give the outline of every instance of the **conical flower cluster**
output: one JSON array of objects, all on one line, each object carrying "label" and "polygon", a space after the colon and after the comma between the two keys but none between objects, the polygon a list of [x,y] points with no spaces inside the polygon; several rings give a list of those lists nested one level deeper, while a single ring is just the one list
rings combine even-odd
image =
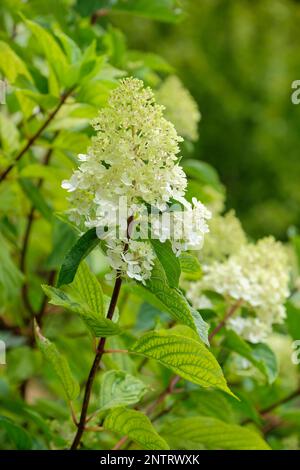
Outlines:
[{"label": "conical flower cluster", "polygon": [[[143,82],[137,79],[129,78],[121,81],[120,86],[111,92],[107,107],[102,109],[92,123],[96,133],[86,155],[79,155],[80,164],[69,180],[63,182],[61,186],[70,192],[70,218],[81,226],[101,228],[106,226],[106,238],[111,266],[128,275],[142,281],[150,277],[154,257],[150,243],[128,239],[126,231],[116,237],[116,215],[119,210],[121,199],[126,199],[127,216],[136,219],[143,213],[145,207],[155,209],[156,214],[168,213],[175,223],[178,218],[178,211],[170,211],[170,206],[175,202],[190,215],[183,220],[197,221],[195,231],[190,225],[183,235],[178,229],[172,230],[163,238],[171,240],[174,251],[178,254],[181,250],[202,245],[204,235],[208,230],[206,222],[211,213],[200,202],[188,203],[184,198],[187,182],[185,173],[178,162],[179,144],[182,140],[178,135],[173,124],[163,117],[163,107],[155,103],[153,92],[148,88],[143,88]],[[126,246],[126,253],[122,253],[124,242]],[[162,238],[159,233],[156,226],[157,238]],[[177,225],[171,222],[171,227]]]},{"label": "conical flower cluster", "polygon": [[244,315],[234,316],[229,320],[228,325],[249,341],[255,343],[264,340],[272,330],[272,324],[281,323],[285,317],[285,309],[284,304],[289,294],[288,286],[289,278],[288,259],[283,245],[270,237],[259,241],[255,244],[247,244],[242,246],[238,252],[223,262],[215,262],[206,266],[203,278],[192,285],[187,293],[188,297],[193,304],[199,308],[199,300],[205,291],[213,291],[223,295],[230,302],[241,301],[244,308]]}]

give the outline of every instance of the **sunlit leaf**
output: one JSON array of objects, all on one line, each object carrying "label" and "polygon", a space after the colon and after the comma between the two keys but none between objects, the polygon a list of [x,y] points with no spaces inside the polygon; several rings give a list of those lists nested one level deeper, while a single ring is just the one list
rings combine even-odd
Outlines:
[{"label": "sunlit leaf", "polygon": [[79,315],[87,326],[93,335],[97,337],[104,337],[121,333],[120,332],[120,328],[117,324],[101,315],[101,313],[92,311],[87,303],[79,296],[75,297],[68,293],[67,293],[60,289],[50,286],[43,285],[42,287],[45,293],[50,299],[49,303],[58,306],[60,306]]},{"label": "sunlit leaf", "polygon": [[193,450],[203,449],[224,450],[266,450],[270,449],[268,445],[259,434],[249,429],[237,425],[229,424],[211,417],[200,417],[181,418],[168,421],[161,431],[172,449]]},{"label": "sunlit leaf", "polygon": [[150,332],[141,337],[133,346],[131,350],[152,359],[159,361],[160,363],[185,379],[204,387],[215,387],[228,393],[232,394],[227,385],[220,366],[211,352],[204,346],[202,342],[191,337],[180,335],[175,331],[169,330],[162,330]]},{"label": "sunlit leaf", "polygon": [[0,41],[0,55],[1,59],[0,64],[0,69],[11,85],[13,84],[17,78],[17,77],[21,75],[25,77],[32,82],[31,74],[29,72],[25,63],[11,47],[4,41]]},{"label": "sunlit leaf", "polygon": [[117,433],[122,436],[126,436],[140,445],[142,449],[157,450],[167,450],[169,447],[165,440],[159,436],[148,417],[141,413],[141,412],[124,408],[115,408],[106,416],[104,423],[104,428]]},{"label": "sunlit leaf", "polygon": [[146,283],[146,288],[140,288],[141,291],[146,289],[152,294],[145,297],[148,302],[159,308],[163,311],[167,312],[178,322],[188,326],[198,332],[200,338],[208,345],[208,326],[199,313],[191,307],[183,295],[178,289],[170,287],[165,273],[161,264],[157,259],[152,271],[151,278]]}]

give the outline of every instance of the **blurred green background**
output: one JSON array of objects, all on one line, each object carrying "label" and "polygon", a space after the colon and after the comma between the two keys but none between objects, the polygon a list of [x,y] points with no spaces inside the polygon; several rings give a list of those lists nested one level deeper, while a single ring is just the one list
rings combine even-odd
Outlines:
[{"label": "blurred green background", "polygon": [[300,77],[300,2],[292,0],[184,0],[183,5],[187,16],[182,23],[173,25],[153,22],[139,18],[117,17],[112,18],[112,23],[120,26],[125,33],[132,48],[155,51],[167,59],[177,69],[178,74],[197,100],[202,114],[202,121],[200,125],[200,138],[193,151],[193,157],[205,160],[216,167],[227,190],[227,206],[235,208],[249,234],[255,238],[271,233],[282,239],[286,238],[288,226],[300,226],[300,161],[299,157],[300,139],[300,107],[291,103],[291,83]]}]

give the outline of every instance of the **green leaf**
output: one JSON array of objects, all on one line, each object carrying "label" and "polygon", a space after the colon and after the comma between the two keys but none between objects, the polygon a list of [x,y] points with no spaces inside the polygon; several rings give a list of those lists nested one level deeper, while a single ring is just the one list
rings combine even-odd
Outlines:
[{"label": "green leaf", "polygon": [[[192,337],[184,336],[180,335],[172,330],[163,330],[150,332],[141,337],[133,346],[131,350],[148,358],[155,359],[163,365],[190,382],[206,387],[214,387],[224,391],[231,395],[233,395],[227,385],[220,366],[211,352],[205,347],[201,341],[196,340]],[[196,334],[190,330],[192,335]]]},{"label": "green leaf", "polygon": [[[158,259],[156,259],[152,272],[151,277],[146,283],[145,287],[152,295],[146,296],[146,300],[150,303],[168,313],[178,322],[188,326],[198,333],[200,338],[208,345],[208,325],[197,311],[191,307],[179,289],[169,287],[164,269]],[[153,302],[153,295],[155,299]]]},{"label": "green leaf", "polygon": [[241,392],[240,390],[235,392],[239,400],[239,401],[229,398],[234,409],[236,413],[240,416],[244,416],[248,418],[259,426],[261,426],[263,421],[262,417],[252,401],[251,400],[251,396],[248,395],[247,391]]},{"label": "green leaf", "polygon": [[[7,372],[7,376],[11,383],[20,383],[29,379],[36,374],[39,369],[40,363],[40,356],[37,350],[30,347],[26,345],[22,345],[9,350],[8,349],[7,356],[7,362],[9,365]],[[2,334],[1,337],[2,340]]]},{"label": "green leaf", "polygon": [[55,345],[42,335],[36,321],[34,325],[35,335],[36,341],[39,348],[46,359],[52,366],[56,373],[63,387],[66,396],[68,400],[73,400],[77,398],[80,390],[79,385],[73,377],[68,363],[66,358],[58,351]]},{"label": "green leaf", "polygon": [[202,271],[201,266],[198,259],[195,256],[188,252],[183,252],[179,257],[180,267],[182,272],[185,274],[185,278],[187,278],[191,280],[197,280],[201,278],[202,276]]},{"label": "green leaf", "polygon": [[204,184],[197,181],[193,179],[189,178],[188,181],[187,189],[185,194],[185,198],[191,203],[194,197],[202,202],[202,203],[211,207],[222,208],[224,204],[224,189],[217,189],[208,184]]},{"label": "green leaf", "polygon": [[[26,422],[26,427],[32,425],[36,428],[43,433],[43,438],[45,438],[48,444],[53,443],[58,446],[66,446],[66,441],[63,437],[59,436],[57,432],[50,428],[51,424],[47,422],[47,419],[45,419],[45,412],[43,417],[36,409],[36,403],[33,405],[28,405],[23,401],[17,400],[17,402],[15,398],[5,398],[1,400],[2,407],[18,420],[20,422]],[[68,419],[69,415],[68,409],[63,404],[63,402],[60,402],[66,411],[66,415],[65,418]],[[53,417],[53,414],[50,414],[51,418]],[[39,406],[41,402],[39,399]],[[59,416],[56,414],[56,418]]]},{"label": "green leaf", "polygon": [[2,112],[0,115],[0,144],[1,148],[6,156],[13,154],[15,150],[17,150],[19,146],[19,132],[11,116],[7,115]]},{"label": "green leaf", "polygon": [[64,170],[48,166],[41,165],[40,163],[32,163],[34,164],[29,164],[20,169],[19,174],[21,178],[25,178],[29,179],[38,178],[49,181],[51,184],[55,184],[59,181],[63,179],[65,172]]},{"label": "green leaf", "polygon": [[82,56],[81,51],[77,44],[68,36],[56,27],[54,32],[56,37],[58,38],[61,43],[69,62],[72,64],[78,64],[78,62],[80,62]]},{"label": "green leaf", "polygon": [[0,41],[0,55],[1,59],[0,64],[0,69],[11,85],[13,85],[18,77],[19,76],[23,76],[32,82],[32,78],[24,62],[6,42]]},{"label": "green leaf", "polygon": [[295,251],[297,259],[298,264],[298,268],[300,268],[300,236],[298,235],[296,235],[292,237],[291,241]]},{"label": "green leaf", "polygon": [[260,343],[251,345],[252,351],[253,356],[257,362],[258,369],[260,364],[261,370],[267,378],[269,384],[272,384],[276,379],[278,375],[279,369],[276,356],[267,344],[263,343]]},{"label": "green leaf", "polygon": [[182,165],[185,172],[187,176],[197,181],[202,184],[207,184],[213,187],[219,191],[222,187],[220,182],[219,177],[216,171],[212,166],[205,162],[198,160],[189,159],[184,161]]},{"label": "green leaf", "polygon": [[9,439],[15,446],[17,450],[28,450],[32,449],[33,445],[32,439],[28,433],[19,425],[15,423],[10,419],[5,416],[0,416],[0,430],[3,429],[7,435]]},{"label": "green leaf", "polygon": [[0,254],[0,300],[1,304],[3,304],[17,298],[21,288],[22,283],[24,278],[23,275],[16,265],[10,253],[10,247],[5,237],[0,233],[0,247],[1,245]]},{"label": "green leaf", "polygon": [[273,383],[278,375],[278,366],[275,354],[273,352],[267,345],[262,343],[256,344],[252,344],[248,343],[240,337],[235,332],[231,330],[227,330],[226,333],[226,340],[225,338],[224,346],[240,355],[245,358],[255,366],[267,379],[269,384]]},{"label": "green leaf", "polygon": [[[132,354],[121,354],[117,352],[111,352],[113,353],[103,355],[103,363],[107,370],[108,369],[120,370],[135,376],[137,375],[137,365],[134,358]],[[119,336],[112,336],[107,340],[106,345],[107,349],[116,350],[124,349],[128,350],[128,343],[127,345],[125,334],[123,337]]]},{"label": "green leaf", "polygon": [[200,416],[198,417],[180,418],[167,421],[161,432],[165,437],[172,449],[185,450],[211,449],[216,450],[270,450],[268,444],[255,432],[242,426],[225,423],[217,419],[210,417],[204,417]]},{"label": "green leaf", "polygon": [[22,89],[18,91],[22,94],[22,97],[26,97],[33,101],[35,103],[44,110],[49,110],[52,108],[56,107],[59,101],[59,98],[50,94],[43,94],[36,91],[26,89]]},{"label": "green leaf", "polygon": [[140,380],[132,375],[120,370],[110,370],[103,374],[101,378],[100,394],[100,398],[99,402],[101,410],[105,410],[118,407],[132,405],[138,402],[147,391],[146,385]]},{"label": "green leaf", "polygon": [[77,240],[78,236],[72,227],[68,224],[57,218],[54,218],[53,223],[53,232],[52,239],[53,237],[52,246],[52,251],[47,260],[46,265],[49,270],[56,269],[61,265],[66,254],[74,244]]},{"label": "green leaf", "polygon": [[89,309],[97,315],[105,317],[105,311],[104,298],[101,286],[96,277],[85,262],[82,262],[79,267],[74,280],[71,286],[71,291],[75,296],[75,294],[88,305]]},{"label": "green leaf", "polygon": [[189,397],[176,405],[176,411],[179,411],[178,416],[187,416],[189,412],[193,416],[197,415],[214,417],[225,422],[233,422],[235,417],[230,403],[232,402],[235,404],[240,402],[228,395],[226,395],[222,392],[218,390],[205,389],[198,387],[189,391]]},{"label": "green leaf", "polygon": [[40,213],[44,218],[50,222],[52,221],[52,209],[43,197],[41,192],[39,188],[35,185],[27,178],[20,178],[19,183],[22,189],[32,204]]},{"label": "green leaf", "polygon": [[122,436],[126,435],[130,439],[139,444],[143,450],[147,449],[152,450],[168,450],[169,447],[165,440],[160,437],[147,416],[138,411],[133,410],[129,410],[125,408],[114,408],[107,416],[104,422],[104,428],[117,433]]},{"label": "green leaf", "polygon": [[25,22],[35,37],[42,49],[47,59],[47,61],[50,66],[55,73],[57,79],[63,83],[68,70],[68,63],[67,58],[55,38],[46,29],[42,27],[38,24],[30,20],[25,20]]},{"label": "green leaf", "polygon": [[[69,152],[73,152],[76,154],[79,152],[85,152],[90,143],[90,140],[85,134],[81,133],[76,128],[76,133],[66,130],[60,130],[58,137],[54,140],[53,146],[54,148],[64,150]],[[61,120],[57,118],[56,122],[56,126],[51,129],[61,128]],[[66,114],[69,108],[65,108]]]},{"label": "green leaf", "polygon": [[107,337],[107,336],[120,334],[120,329],[118,325],[100,314],[91,310],[88,304],[84,300],[79,297],[75,297],[68,293],[67,293],[60,289],[50,286],[43,285],[42,287],[46,295],[51,299],[49,302],[54,305],[63,307],[64,308],[79,315],[94,336],[99,337]]},{"label": "green leaf", "polygon": [[172,249],[170,241],[168,240],[163,243],[155,239],[151,239],[151,243],[156,254],[165,272],[170,287],[178,287],[181,272],[180,265],[179,261]]},{"label": "green leaf", "polygon": [[101,1],[99,0],[77,0],[77,9],[81,15],[90,15],[97,10],[100,9],[112,10],[113,12],[126,13],[164,22],[177,23],[182,19],[183,15],[179,2],[176,0],[119,0],[114,1],[108,0]]},{"label": "green leaf", "polygon": [[70,284],[73,280],[76,274],[79,265],[82,260],[98,245],[100,241],[97,236],[96,229],[92,228],[83,235],[81,237],[75,244],[68,253],[65,258],[61,268],[59,274],[57,285],[59,287],[66,284]]},{"label": "green leaf", "polygon": [[287,317],[286,322],[288,330],[289,333],[294,340],[298,340],[300,337],[300,308],[291,300],[286,303],[286,307]]}]

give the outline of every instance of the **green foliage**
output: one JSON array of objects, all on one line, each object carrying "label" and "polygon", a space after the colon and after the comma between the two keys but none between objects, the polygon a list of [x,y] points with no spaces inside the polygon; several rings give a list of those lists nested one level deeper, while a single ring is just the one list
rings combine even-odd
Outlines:
[{"label": "green foliage", "polygon": [[[199,340],[195,339],[194,335],[188,336],[192,333],[184,329],[175,329],[156,331],[148,333],[138,340],[132,348],[132,351],[156,360],[173,371],[185,379],[204,387],[214,387],[231,394],[224,377],[221,369],[215,358]],[[183,331],[185,335],[180,334]]]},{"label": "green foliage", "polygon": [[173,252],[171,244],[169,240],[163,243],[156,239],[152,239],[151,243],[154,249],[155,253],[161,264],[165,272],[168,283],[170,287],[174,288],[178,287],[181,270],[181,267],[178,258]]},{"label": "green foliage", "polygon": [[80,315],[80,316],[92,334],[97,337],[104,337],[119,334],[121,330],[118,325],[111,320],[106,318],[106,312],[105,310],[108,300],[103,293],[100,285],[95,276],[90,270],[86,263],[82,262],[77,272],[74,280],[67,292],[51,286],[43,286],[43,290],[50,299],[50,303],[54,305],[64,307],[65,309]]},{"label": "green foliage", "polygon": [[153,0],[150,2],[146,0],[128,0],[125,2],[121,0],[114,1],[108,0],[103,1],[95,0],[90,0],[86,1],[82,0],[77,0],[77,8],[80,13],[84,15],[90,15],[100,8],[109,12],[126,13],[165,22],[171,22],[171,23],[180,21],[182,13],[177,0]]},{"label": "green foliage", "polygon": [[1,245],[0,256],[0,298],[3,304],[15,296],[20,288],[23,280],[23,276],[13,261],[10,254],[9,250],[9,246],[7,242],[4,237],[0,233],[0,241]]},{"label": "green foliage", "polygon": [[251,345],[251,344],[246,342],[233,331],[227,331],[226,335],[226,339],[224,345],[230,349],[228,350],[235,352],[241,356],[245,358],[257,368],[265,377],[270,384],[274,382],[278,374],[278,366],[275,354],[266,344],[260,343]]},{"label": "green foliage", "polygon": [[95,229],[91,229],[82,236],[75,244],[68,253],[64,261],[60,270],[57,285],[59,287],[65,284],[68,284],[72,282],[76,274],[78,267],[80,263],[99,243],[99,239],[97,236]]},{"label": "green foliage", "polygon": [[36,323],[35,326],[35,333],[36,341],[38,346],[45,358],[51,365],[55,371],[63,387],[66,396],[68,400],[73,400],[78,397],[79,391],[79,387],[78,383],[74,379],[71,373],[69,365],[66,359],[58,350],[55,345],[42,335]]},{"label": "green foliage", "polygon": [[185,278],[187,278],[191,280],[197,280],[201,278],[202,272],[201,266],[199,261],[195,256],[188,252],[183,252],[179,257],[180,268],[182,273],[184,273]]},{"label": "green foliage", "polygon": [[[151,450],[186,449],[279,449],[300,448],[299,390],[299,365],[293,364],[300,335],[299,272],[300,266],[299,207],[298,108],[290,105],[291,70],[298,69],[298,4],[287,0],[244,2],[204,0],[200,2],[169,0],[82,0],[40,1],[2,0],[0,8],[0,79],[7,82],[5,102],[0,104],[0,347],[6,345],[6,365],[0,363],[0,450],[69,449],[83,405],[82,399],[93,363],[95,375],[87,410],[86,428],[102,432],[82,432],[81,449],[111,449],[116,446]],[[178,72],[199,103],[203,115],[199,143],[181,143],[181,164],[187,176],[187,201],[197,198],[211,209],[214,215],[223,211],[226,182],[229,206],[234,206],[253,237],[271,232],[285,238],[288,225],[294,223],[287,248],[293,268],[290,281],[291,294],[286,303],[287,319],[276,327],[266,343],[250,344],[226,325],[226,298],[207,290],[198,312],[190,303],[187,292],[193,281],[200,281],[207,267],[198,252],[184,252],[176,256],[169,241],[150,240],[156,259],[150,278],[144,284],[127,279],[111,279],[104,247],[94,228],[78,226],[68,217],[74,215],[61,184],[78,164],[77,154],[87,152],[92,136],[90,121],[106,106],[108,97],[121,77],[133,76],[141,79],[156,92],[167,77]],[[114,307],[114,317],[107,318],[110,304]]]},{"label": "green foliage", "polygon": [[120,370],[110,370],[103,374],[101,378],[101,382],[99,403],[101,411],[113,408],[132,405],[138,403],[148,389],[143,382],[130,374],[127,373]]},{"label": "green foliage", "polygon": [[300,309],[295,302],[291,301],[287,301],[287,324],[288,330],[292,338],[296,340],[300,338]]},{"label": "green foliage", "polygon": [[171,287],[168,283],[166,275],[159,260],[156,260],[155,265],[152,271],[151,278],[146,283],[146,288],[152,295],[146,297],[147,300],[170,314],[178,322],[188,326],[197,332],[204,343],[208,343],[208,326],[202,318],[200,314],[192,308],[190,306],[185,298],[179,290]]},{"label": "green foliage", "polygon": [[12,421],[8,418],[4,416],[0,416],[0,428],[4,429],[9,439],[17,450],[29,450],[33,448],[33,442],[30,436],[23,428]]},{"label": "green foliage", "polygon": [[107,415],[104,422],[104,427],[119,434],[124,434],[137,443],[142,449],[168,450],[169,447],[165,440],[159,436],[149,419],[143,414],[141,412],[124,408],[116,408]]},{"label": "green foliage", "polygon": [[188,450],[205,449],[244,450],[268,450],[269,446],[258,434],[249,429],[235,425],[227,424],[217,419],[209,417],[193,417],[189,418],[180,418],[167,423],[165,428],[161,432],[165,437],[172,447]]}]

